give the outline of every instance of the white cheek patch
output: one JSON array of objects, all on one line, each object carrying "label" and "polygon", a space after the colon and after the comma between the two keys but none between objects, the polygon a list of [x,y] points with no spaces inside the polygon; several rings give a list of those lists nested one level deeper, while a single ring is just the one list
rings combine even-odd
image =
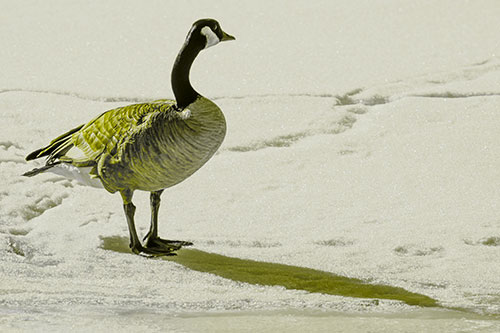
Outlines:
[{"label": "white cheek patch", "polygon": [[207,41],[206,44],[205,48],[208,48],[217,44],[221,41],[220,40],[217,35],[213,32],[211,28],[207,26],[206,26],[201,29],[201,33],[205,36]]}]

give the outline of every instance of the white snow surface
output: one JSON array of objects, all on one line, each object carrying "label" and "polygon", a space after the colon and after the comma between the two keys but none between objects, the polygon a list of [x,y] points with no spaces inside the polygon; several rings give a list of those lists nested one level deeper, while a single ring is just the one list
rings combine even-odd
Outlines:
[{"label": "white snow surface", "polygon": [[[298,324],[306,310],[333,313],[404,313],[412,308],[393,301],[374,302],[234,282],[209,274],[192,271],[172,262],[102,250],[102,237],[129,236],[120,197],[49,174],[28,178],[19,176],[44,161],[26,163],[23,156],[64,132],[114,107],[171,96],[170,67],[193,21],[205,17],[217,18],[223,29],[237,39],[202,52],[193,66],[191,78],[196,89],[219,105],[227,118],[228,134],[218,154],[191,178],[164,192],[160,215],[160,236],[193,241],[198,249],[230,256],[313,268],[364,280],[396,286],[437,299],[443,306],[464,308],[482,315],[500,316],[500,22],[499,1],[240,1],[39,1],[2,1],[0,15],[0,119],[0,327],[2,331],[88,329],[112,331],[125,323],[148,330],[182,329],[178,321],[169,326],[157,318],[215,314],[295,311]],[[149,226],[149,194],[136,192],[137,222],[141,236]],[[446,329],[499,330],[499,321],[467,320]],[[202,330],[191,321],[190,330]]]}]

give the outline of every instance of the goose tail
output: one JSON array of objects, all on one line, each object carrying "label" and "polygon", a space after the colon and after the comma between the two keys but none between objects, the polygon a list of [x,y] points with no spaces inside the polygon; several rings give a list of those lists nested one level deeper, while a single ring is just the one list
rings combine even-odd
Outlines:
[{"label": "goose tail", "polygon": [[28,161],[36,159],[44,156],[59,157],[55,155],[61,155],[65,153],[71,146],[66,145],[71,138],[72,134],[80,130],[84,125],[81,125],[61,135],[55,139],[47,146],[36,150],[27,155],[25,159]]},{"label": "goose tail", "polygon": [[42,173],[60,163],[55,163],[53,164],[48,164],[39,168],[35,168],[23,174],[21,176],[32,177],[40,173]]}]

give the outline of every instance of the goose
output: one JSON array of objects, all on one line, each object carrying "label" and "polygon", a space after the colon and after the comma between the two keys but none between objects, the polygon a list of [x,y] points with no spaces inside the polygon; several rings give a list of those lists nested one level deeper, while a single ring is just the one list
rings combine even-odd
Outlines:
[{"label": "goose", "polygon": [[[130,247],[133,253],[149,256],[175,255],[175,251],[184,246],[192,245],[191,242],[162,239],[158,235],[158,213],[160,205],[160,196],[164,190],[183,181],[205,164],[214,154],[222,143],[226,133],[226,125],[225,118],[220,108],[213,102],[199,94],[191,85],[189,75],[191,66],[199,52],[223,41],[228,41],[236,39],[222,30],[220,25],[215,19],[201,19],[193,23],[175,60],[171,74],[171,83],[175,100],[164,99],[146,103],[129,105],[107,111],[88,122],[73,129],[57,137],[46,146],[34,151],[26,156],[27,161],[46,157],[45,165],[22,174],[29,177],[49,171],[94,187],[103,188],[111,193],[120,192],[130,237]],[[141,242],[136,231],[134,217],[136,208],[132,202],[133,194],[135,190],[150,191],[151,222],[149,230]]]}]

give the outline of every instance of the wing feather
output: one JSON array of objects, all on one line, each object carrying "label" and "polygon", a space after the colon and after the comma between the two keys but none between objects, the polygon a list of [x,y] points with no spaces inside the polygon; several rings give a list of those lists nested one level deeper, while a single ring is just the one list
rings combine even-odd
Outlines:
[{"label": "wing feather", "polygon": [[49,145],[39,149],[29,154],[25,159],[30,160],[45,156],[48,157],[47,165],[56,163],[59,161],[73,164],[77,166],[84,166],[95,165],[102,154],[116,152],[119,144],[128,138],[133,137],[135,133],[146,127],[150,126],[156,114],[174,112],[172,107],[176,101],[168,100],[157,100],[149,103],[135,104],[110,110],[96,117],[86,124],[75,128],[63,134],[51,141]]},{"label": "wing feather", "polygon": [[127,138],[131,137],[140,130],[151,125],[151,120],[158,114],[171,111],[171,106],[176,102],[168,100],[162,100],[150,103],[136,104],[111,110],[102,114],[87,124],[79,131],[74,133],[71,140],[74,146],[82,150],[85,156],[85,160],[75,160],[76,163],[87,163],[90,161],[96,161],[102,153],[111,153],[117,150],[117,146]]}]

